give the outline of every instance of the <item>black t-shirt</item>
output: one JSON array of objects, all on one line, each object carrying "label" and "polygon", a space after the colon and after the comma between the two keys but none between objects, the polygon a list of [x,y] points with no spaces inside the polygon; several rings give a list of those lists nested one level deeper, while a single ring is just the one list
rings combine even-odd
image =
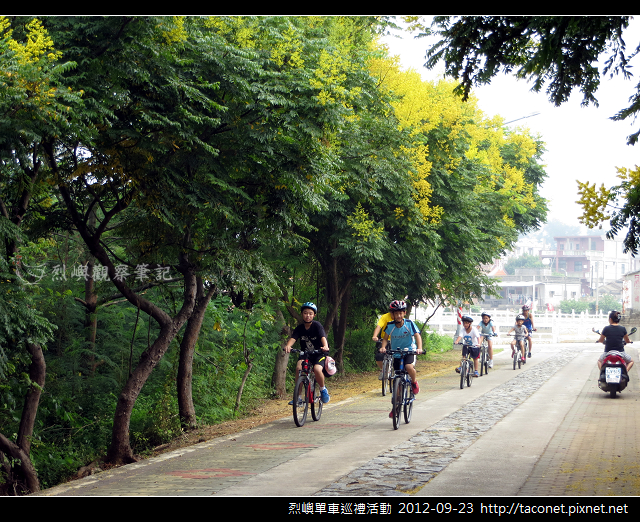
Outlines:
[{"label": "black t-shirt", "polygon": [[605,352],[612,351],[610,350],[624,351],[624,337],[627,333],[625,326],[615,325],[607,325],[602,331],[602,333],[605,337]]},{"label": "black t-shirt", "polygon": [[308,330],[305,327],[304,323],[297,326],[292,333],[291,337],[300,342],[300,347],[306,351],[319,350],[322,348],[322,337],[326,337],[324,329],[321,323],[314,320]]}]

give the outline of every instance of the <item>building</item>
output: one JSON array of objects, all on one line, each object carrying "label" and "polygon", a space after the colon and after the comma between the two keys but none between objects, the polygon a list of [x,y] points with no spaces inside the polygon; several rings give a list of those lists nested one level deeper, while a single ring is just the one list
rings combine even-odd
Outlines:
[{"label": "building", "polygon": [[542,250],[540,254],[544,264],[547,258],[547,263],[554,272],[563,274],[567,277],[580,279],[581,285],[580,294],[576,297],[595,295],[596,288],[606,284],[622,280],[624,274],[639,269],[638,261],[633,258],[630,253],[624,253],[624,248],[622,240],[609,240],[603,235],[579,235],[577,236],[562,236],[554,237],[556,244],[555,250]]},{"label": "building", "polygon": [[581,290],[581,282],[579,278],[554,274],[552,270],[548,268],[542,269],[515,269],[515,275],[504,275],[496,276],[497,283],[500,288],[500,294],[498,298],[486,295],[483,300],[484,306],[499,309],[511,309],[520,307],[525,304],[529,304],[535,310],[541,310],[555,308],[564,300],[579,299]]}]

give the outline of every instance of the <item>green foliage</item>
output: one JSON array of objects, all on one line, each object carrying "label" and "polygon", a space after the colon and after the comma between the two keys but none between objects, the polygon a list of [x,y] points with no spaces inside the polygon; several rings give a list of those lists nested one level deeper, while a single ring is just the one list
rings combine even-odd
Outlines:
[{"label": "green foliage", "polygon": [[369,371],[373,370],[377,367],[375,363],[374,356],[375,343],[371,339],[371,335],[374,325],[370,328],[356,329],[349,329],[345,339],[344,356],[347,360],[345,367],[345,372],[356,372]]},{"label": "green foliage", "polygon": [[[576,313],[586,312],[590,314],[596,314],[596,299],[594,295],[592,298],[576,300],[562,300],[559,308],[562,313],[571,313],[572,309]],[[598,310],[608,315],[608,313],[613,310],[621,311],[621,303],[619,298],[612,295],[605,294],[598,297]]]},{"label": "green foliage", "polygon": [[[196,273],[204,288],[216,291],[205,313],[193,363],[193,397],[199,422],[208,424],[233,418],[272,393],[273,362],[282,342],[278,307],[315,300],[324,316],[341,308],[345,327],[344,364],[346,371],[374,370],[372,332],[376,318],[392,298],[419,299],[480,294],[486,281],[478,267],[503,249],[521,232],[534,229],[547,212],[535,190],[545,176],[539,162],[542,144],[522,137],[482,134],[474,112],[465,110],[444,84],[433,87],[433,99],[454,112],[401,125],[399,97],[372,72],[371,61],[383,54],[375,48],[375,37],[384,23],[373,17],[78,17],[16,17],[0,20],[0,79],[9,94],[0,101],[0,384],[0,432],[16,434],[28,381],[25,342],[39,342],[45,349],[47,376],[34,431],[32,457],[45,488],[71,476],[77,468],[103,454],[108,445],[118,396],[140,360],[160,333],[160,317],[176,315],[183,302],[185,273]],[[134,452],[141,453],[180,434],[175,384],[182,331],[178,332],[148,377],[131,412],[130,435]],[[129,270],[167,268],[171,281],[128,279],[118,285],[113,281],[116,264]],[[534,189],[517,193],[502,176],[500,186],[490,187],[486,181],[503,168],[520,173],[516,180]],[[450,348],[450,340],[425,331],[425,349],[438,352]],[[29,34],[38,33],[48,53],[26,48]],[[532,146],[525,165],[520,165],[523,141]],[[238,410],[236,403],[243,377],[251,364]],[[331,348],[341,333],[327,325]],[[82,275],[91,263],[94,270],[93,286]],[[498,164],[490,166],[481,160],[495,152]],[[109,268],[111,279],[99,279],[98,269]]]},{"label": "green foliage", "polygon": [[[211,302],[198,341],[194,363],[193,397],[199,420],[206,424],[218,422],[232,418],[251,407],[255,400],[271,395],[271,379],[275,354],[279,346],[279,332],[276,327],[272,313],[267,307],[256,307],[249,311],[233,307],[228,298],[219,297]],[[245,358],[245,349],[252,363],[252,368],[244,388],[240,411],[235,411],[236,399],[247,364]]]},{"label": "green foliage", "polygon": [[515,268],[543,268],[544,266],[538,256],[524,254],[516,258],[511,258],[505,263],[504,267],[506,272],[510,275],[515,275]]}]

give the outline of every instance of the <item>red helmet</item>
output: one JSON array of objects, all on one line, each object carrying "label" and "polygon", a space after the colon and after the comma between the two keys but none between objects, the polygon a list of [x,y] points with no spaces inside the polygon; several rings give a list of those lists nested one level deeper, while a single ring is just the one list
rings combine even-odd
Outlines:
[{"label": "red helmet", "polygon": [[401,300],[395,300],[390,303],[389,308],[391,312],[400,311],[405,311],[407,307],[405,302]]}]

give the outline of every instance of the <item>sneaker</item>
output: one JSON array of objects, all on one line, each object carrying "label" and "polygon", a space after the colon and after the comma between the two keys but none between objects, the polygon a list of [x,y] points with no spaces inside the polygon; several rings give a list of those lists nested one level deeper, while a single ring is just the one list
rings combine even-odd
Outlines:
[{"label": "sneaker", "polygon": [[389,414],[389,418],[393,418],[393,409]]},{"label": "sneaker", "polygon": [[321,399],[323,403],[328,403],[330,400],[330,396],[327,389],[325,387],[322,391],[321,389]]},{"label": "sneaker", "polygon": [[529,351],[528,356],[530,359],[532,355],[531,356],[531,352],[530,353]]},{"label": "sneaker", "polygon": [[492,359],[488,361],[488,366],[489,368],[493,368],[493,361]]},{"label": "sneaker", "polygon": [[460,373],[461,369],[460,367],[456,368],[456,373]]},{"label": "sneaker", "polygon": [[478,371],[474,371],[474,377],[479,377],[479,373]]},{"label": "sneaker", "polygon": [[417,381],[411,383],[411,387],[414,394],[415,395],[419,393],[420,389]]}]

